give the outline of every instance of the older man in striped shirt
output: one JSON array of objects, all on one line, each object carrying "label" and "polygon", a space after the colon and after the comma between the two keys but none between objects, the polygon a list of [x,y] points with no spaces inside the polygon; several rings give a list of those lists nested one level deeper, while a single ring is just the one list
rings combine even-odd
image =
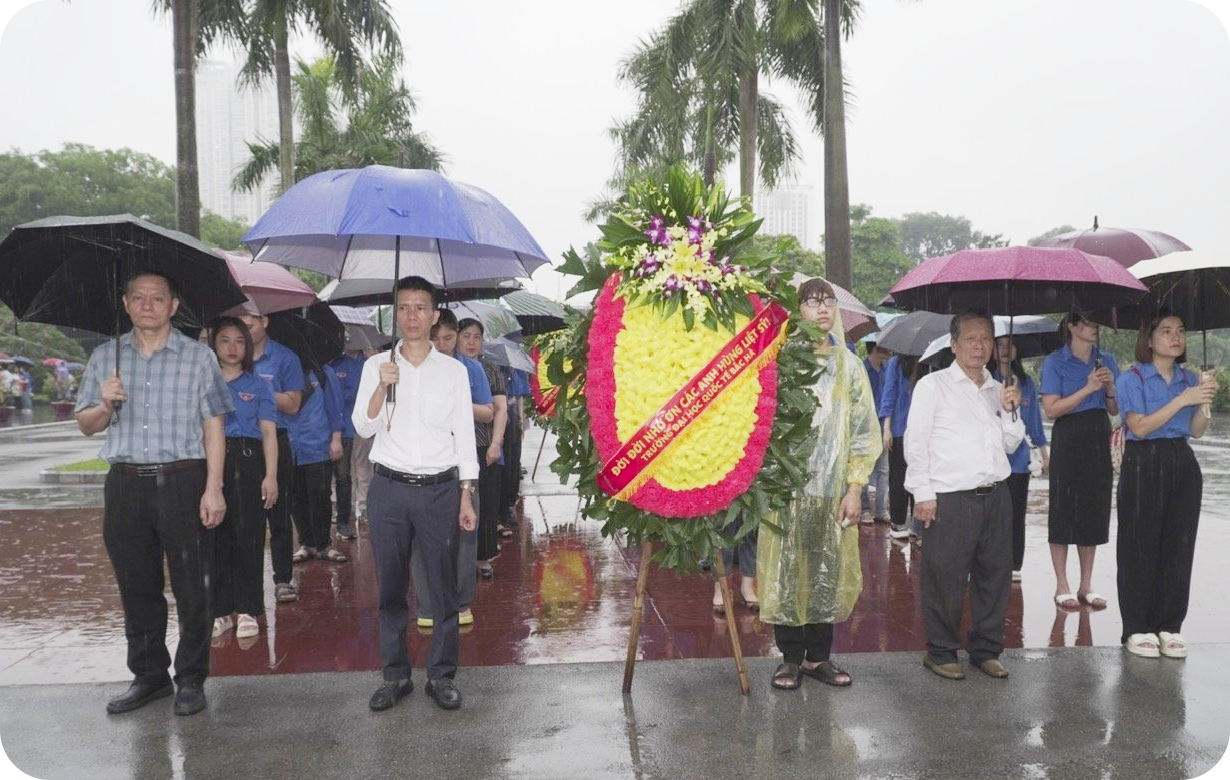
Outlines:
[{"label": "older man in striped shirt", "polygon": [[208,673],[211,630],[207,574],[212,565],[212,530],[226,515],[222,491],[225,450],[224,415],[234,407],[216,359],[208,348],[172,329],[171,320],[180,302],[172,281],[159,273],[138,273],[126,282],[123,302],[134,329],[119,337],[119,367],[116,371],[116,341],[96,347],[87,365],[75,410],[79,429],[87,436],[109,431],[100,455],[112,465],[105,483],[103,537],[115,573],[124,610],[129,667],[135,678],[128,691],[106,704],[112,715],[133,710],[172,693],[171,660],[166,646],[167,602],[164,594],[163,557],[165,553],[179,620],[179,642],[175,657],[175,714],[191,715],[205,708],[203,684]]}]

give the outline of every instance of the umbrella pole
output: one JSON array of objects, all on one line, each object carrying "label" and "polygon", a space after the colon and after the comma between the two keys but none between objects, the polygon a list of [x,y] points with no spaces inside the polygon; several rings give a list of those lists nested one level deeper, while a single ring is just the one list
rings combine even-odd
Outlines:
[{"label": "umbrella pole", "polygon": [[[395,323],[396,319],[397,301],[397,291],[400,274],[400,234],[395,237],[395,269],[392,294],[392,305]],[[394,331],[390,349],[389,358],[391,363],[395,363],[397,346],[396,329],[394,326]],[[386,403],[390,404],[395,403],[396,387],[392,385],[388,388],[386,399]]]},{"label": "umbrella pole", "polygon": [[[111,294],[113,300],[115,315],[114,333],[115,337],[115,377],[120,378],[121,346],[120,342],[121,328],[121,320],[119,294],[119,271],[120,259],[117,251],[113,259],[112,270],[113,281]],[[119,412],[123,405],[122,401],[116,400],[112,402],[112,407],[115,413]]]},{"label": "umbrella pole", "polygon": [[[1008,336],[1010,344],[1014,347],[1014,310],[1012,296],[1013,288],[1010,282],[1005,281],[1005,290],[1008,304],[1009,320]],[[1001,372],[1006,383],[1006,387],[1011,386],[1016,384],[1016,378],[1012,371],[1011,360],[1009,360],[1006,369],[1001,362]],[[1012,409],[1012,419],[1014,423],[1018,418],[1018,413],[1015,403]],[[994,330],[993,332],[993,345],[994,343]]]}]

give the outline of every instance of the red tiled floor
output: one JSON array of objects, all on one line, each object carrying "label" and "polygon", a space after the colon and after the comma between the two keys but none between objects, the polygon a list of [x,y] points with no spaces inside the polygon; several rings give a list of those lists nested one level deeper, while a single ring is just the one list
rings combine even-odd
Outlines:
[{"label": "red tiled floor", "polygon": [[[622,660],[626,652],[638,553],[601,536],[595,523],[577,520],[575,495],[526,497],[523,523],[495,563],[496,580],[478,583],[474,626],[462,630],[460,659],[462,666]],[[117,592],[101,541],[99,508],[0,512],[0,535],[9,540],[0,558],[0,684],[125,679],[124,642]],[[241,641],[230,634],[216,641],[211,664],[216,675],[377,669],[375,584],[365,526],[358,541],[338,543],[353,559],[340,565],[314,561],[295,568],[303,597],[295,604],[275,604],[266,589],[267,612],[259,638]],[[1051,601],[1054,585],[1045,537],[1045,491],[1031,493],[1024,583],[1013,587],[1005,634],[1008,647],[1117,643],[1120,623],[1115,603],[1114,545],[1100,548],[1094,586],[1111,600],[1111,608],[1098,613],[1058,614]],[[835,652],[918,650],[924,645],[917,609],[920,548],[888,539],[884,525],[860,528],[865,588],[852,617],[836,631]],[[647,659],[726,657],[732,653],[724,622],[712,615],[710,578],[703,574],[681,575],[653,567],[638,654]],[[1206,495],[1186,636],[1194,642],[1230,642],[1229,590],[1221,586],[1221,550],[1230,549],[1230,525]],[[773,655],[772,629],[741,605],[734,613],[745,656]],[[409,642],[416,667],[424,663],[431,634],[411,628]]]}]

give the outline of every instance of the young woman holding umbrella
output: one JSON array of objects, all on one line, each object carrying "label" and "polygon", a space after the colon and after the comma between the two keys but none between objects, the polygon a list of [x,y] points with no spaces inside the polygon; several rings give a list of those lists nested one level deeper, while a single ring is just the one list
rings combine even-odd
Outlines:
[{"label": "young woman holding umbrella", "polygon": [[[1108,542],[1111,492],[1113,480],[1109,441],[1111,427],[1107,413],[1114,415],[1119,411],[1113,384],[1120,371],[1112,355],[1101,352],[1097,346],[1099,326],[1075,309],[1059,325],[1065,345],[1045,359],[1041,377],[1042,408],[1053,422],[1051,447],[1048,537],[1057,584],[1054,601],[1062,609],[1077,609],[1082,602],[1097,610],[1107,607],[1106,599],[1092,590],[1092,571],[1097,546]],[[1067,578],[1068,546],[1076,544],[1080,570],[1080,586],[1074,594]]]},{"label": "young woman holding umbrella", "polygon": [[1186,641],[1179,632],[1187,611],[1195,540],[1202,496],[1202,472],[1187,440],[1204,436],[1210,417],[1198,408],[1211,402],[1218,385],[1211,376],[1202,377],[1180,366],[1186,359],[1186,332],[1181,318],[1162,311],[1142,324],[1134,354],[1139,364],[1121,376],[1116,383],[1127,433],[1118,489],[1118,588],[1123,627],[1122,641],[1128,651],[1138,656],[1184,658],[1187,654]]}]

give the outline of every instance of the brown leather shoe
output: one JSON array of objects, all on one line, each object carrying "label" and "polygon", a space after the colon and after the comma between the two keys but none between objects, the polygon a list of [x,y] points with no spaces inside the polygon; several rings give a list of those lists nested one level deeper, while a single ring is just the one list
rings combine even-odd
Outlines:
[{"label": "brown leather shoe", "polygon": [[998,659],[990,658],[979,663],[978,666],[984,673],[994,678],[1002,679],[1009,677],[1009,672]]},{"label": "brown leather shoe", "polygon": [[923,665],[938,676],[951,680],[961,680],[965,678],[965,674],[961,667],[960,663],[956,661],[942,664],[936,661],[930,656],[924,656]]}]

